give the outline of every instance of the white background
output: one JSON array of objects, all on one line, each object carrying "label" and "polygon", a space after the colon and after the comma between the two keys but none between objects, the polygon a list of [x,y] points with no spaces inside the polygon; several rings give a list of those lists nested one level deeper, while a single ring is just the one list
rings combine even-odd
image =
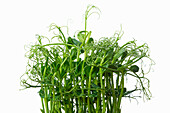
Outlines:
[{"label": "white background", "polygon": [[170,2],[167,0],[1,0],[0,3],[0,91],[0,107],[2,113],[40,113],[41,102],[36,89],[30,89],[22,91],[18,91],[23,87],[20,87],[20,77],[25,71],[27,60],[24,56],[25,52],[24,45],[28,44],[35,41],[35,34],[46,35],[48,34],[48,27],[51,23],[55,23],[60,26],[66,25],[68,24],[71,36],[76,30],[83,30],[83,15],[87,5],[92,4],[100,8],[102,13],[100,19],[95,15],[89,18],[89,22],[88,29],[92,31],[94,38],[97,39],[102,36],[112,36],[116,30],[120,30],[121,23],[124,33],[122,40],[130,40],[134,38],[140,42],[147,42],[151,50],[151,56],[156,63],[154,70],[148,75],[151,81],[151,90],[154,97],[149,101],[143,102],[141,99],[137,105],[136,101],[122,103],[122,113],[152,113],[156,112],[163,113],[170,113],[169,107],[170,97],[169,95],[170,85],[169,81],[170,77],[169,72],[170,56],[169,52],[170,44]]}]

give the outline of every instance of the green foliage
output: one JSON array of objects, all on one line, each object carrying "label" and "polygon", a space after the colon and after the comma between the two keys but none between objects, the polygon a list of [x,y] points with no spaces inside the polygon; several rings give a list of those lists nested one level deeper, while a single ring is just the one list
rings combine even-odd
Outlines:
[{"label": "green foliage", "polygon": [[[154,63],[149,56],[149,47],[145,44],[138,46],[137,45],[135,40],[128,42],[121,46],[119,45],[119,41],[123,34],[122,30],[119,32],[114,33],[114,36],[109,38],[105,37],[101,38],[96,42],[91,36],[91,31],[86,30],[87,19],[91,14],[95,13],[99,14],[99,12],[90,12],[94,9],[100,10],[94,6],[88,6],[88,7],[85,13],[85,30],[78,32],[75,38],[70,37],[66,38],[61,28],[54,24],[50,24],[50,30],[59,30],[59,34],[51,38],[51,40],[56,37],[62,42],[60,43],[53,43],[46,37],[42,36],[38,36],[38,41],[34,44],[30,45],[28,52],[25,54],[28,59],[28,63],[25,74],[21,78],[21,85],[25,88],[39,88],[39,95],[41,98],[42,106],[41,113],[61,113],[63,109],[67,113],[86,113],[87,111],[90,113],[120,113],[121,109],[120,110],[121,101],[123,97],[134,99],[137,97],[141,97],[140,93],[143,92],[143,96],[147,99],[151,99],[151,94],[149,89],[149,85],[150,81],[145,76],[142,64],[139,63],[144,61],[143,60],[145,57],[151,61],[150,66]],[[137,88],[134,89],[126,88],[124,78],[135,77],[137,84],[133,85]],[[135,96],[131,95],[135,92],[139,92],[139,95]],[[46,38],[49,43],[45,44],[43,43]],[[24,78],[26,74],[28,78]],[[82,59],[81,54],[83,57]]]}]

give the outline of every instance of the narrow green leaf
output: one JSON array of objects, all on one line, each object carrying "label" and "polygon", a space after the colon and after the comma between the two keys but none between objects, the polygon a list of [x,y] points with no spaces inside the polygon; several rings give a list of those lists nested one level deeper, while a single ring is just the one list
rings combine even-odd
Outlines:
[{"label": "narrow green leaf", "polygon": [[83,43],[75,39],[72,39],[74,45],[79,46]]},{"label": "narrow green leaf", "polygon": [[121,49],[114,55],[112,63],[114,63],[126,50],[123,48]]}]

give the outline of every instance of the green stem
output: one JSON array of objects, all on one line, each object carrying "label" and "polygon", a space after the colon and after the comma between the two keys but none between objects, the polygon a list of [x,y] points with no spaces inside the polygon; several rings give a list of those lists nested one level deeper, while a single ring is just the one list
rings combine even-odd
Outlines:
[{"label": "green stem", "polygon": [[[103,72],[101,68],[99,69],[100,73],[100,79],[101,89],[105,88],[104,87],[103,80],[102,79],[103,75],[102,77],[103,73]],[[102,90],[102,98],[103,104],[102,113],[105,113],[105,103],[104,94],[104,90]]]},{"label": "green stem", "polygon": [[52,98],[52,88],[51,86],[49,90],[50,98],[50,111],[49,109],[50,113],[52,113],[53,106],[53,102],[51,96]]},{"label": "green stem", "polygon": [[48,90],[46,86],[45,89],[45,96],[44,101],[45,103],[46,113],[49,113],[48,102]]},{"label": "green stem", "polygon": [[[52,113],[54,112],[55,108],[55,93],[54,86],[52,88],[53,96],[53,100],[52,109]],[[54,81],[56,74],[55,72],[52,78],[52,84],[54,85]]]},{"label": "green stem", "polygon": [[[88,86],[88,95],[87,100],[89,113],[91,113],[90,100],[90,96],[89,98],[90,93],[91,89],[90,91],[91,87],[91,83],[92,73],[94,66],[91,66],[90,72],[89,73],[88,84],[87,88]],[[98,57],[95,61],[95,64],[98,60]]]},{"label": "green stem", "polygon": [[[80,61],[81,62],[79,57],[80,57],[80,49],[77,49],[77,63],[76,63],[76,66],[78,71],[78,66]],[[80,97],[76,98],[76,110],[77,110],[77,113],[78,113],[79,110]],[[76,82],[78,86],[79,80],[78,80],[78,76],[76,75],[77,77],[76,77]],[[77,87],[75,87],[75,90]],[[76,73],[77,74],[77,73]],[[82,81],[82,80],[81,80]]]},{"label": "green stem", "polygon": [[[103,71],[101,67],[99,70],[100,75],[100,79],[101,89],[103,89],[102,92],[102,98],[103,104],[102,113],[105,113],[106,109],[105,96],[104,98],[105,94],[105,84],[104,84],[102,79],[103,75]],[[105,59],[105,54],[107,53],[105,53],[103,58],[100,63],[100,66],[102,66]]]},{"label": "green stem", "polygon": [[122,73],[121,84],[121,92],[118,98],[118,105],[117,103],[118,107],[117,105],[118,110],[120,110],[121,99],[122,99],[124,88],[124,73]]},{"label": "green stem", "polygon": [[[62,81],[60,75],[59,76],[59,92],[61,97],[60,97],[59,101],[58,105],[59,103],[58,108],[58,112],[61,113],[61,105],[62,95],[63,97],[62,92]],[[60,73],[62,73],[62,69],[60,67]]]},{"label": "green stem", "polygon": [[[81,70],[81,76],[83,81],[81,83],[82,91],[82,95],[84,95],[84,67],[86,59],[86,56],[87,54],[85,50],[84,55],[84,60],[82,66],[82,70],[81,68],[82,72]],[[84,108],[84,112],[86,112],[86,105],[85,96],[83,96],[83,100]],[[82,106],[82,110],[83,112],[83,108]]]},{"label": "green stem", "polygon": [[[110,100],[109,96],[110,98],[109,92],[107,95],[106,93],[107,105],[107,113],[110,113],[111,112],[109,108],[109,101],[110,103],[109,99]],[[105,76],[106,80],[106,89],[110,89],[109,80],[108,74],[106,72]]]},{"label": "green stem", "polygon": [[113,105],[112,109],[113,113],[117,113],[117,109],[116,111],[117,105],[117,99],[115,93],[114,81],[113,76],[111,76],[112,86],[111,90],[112,89]]},{"label": "green stem", "polygon": [[90,102],[90,96],[89,98],[90,92],[91,80],[92,73],[94,66],[92,66],[90,71],[89,76],[88,89],[89,87],[88,92],[88,96],[87,100],[89,113],[91,113]]},{"label": "green stem", "polygon": [[[73,102],[74,97],[73,98],[71,98],[71,100],[69,100],[70,111],[73,112],[73,104],[74,102]],[[72,56],[71,55],[69,61],[71,62],[69,64],[70,64],[70,67],[69,68],[70,68],[70,70],[72,70],[73,66],[72,66],[72,63],[73,61],[72,61]],[[74,85],[75,85],[75,83],[73,79],[74,79],[72,74],[70,74],[70,81],[73,82]],[[71,83],[71,88],[72,88],[72,83]],[[69,97],[71,96],[69,95]],[[70,103],[70,101],[72,102]],[[72,72],[71,72],[72,73]],[[69,99],[70,99],[70,98]]]},{"label": "green stem", "polygon": [[[47,85],[44,89],[45,96],[44,99],[45,105],[46,113],[49,113],[48,104],[48,92]],[[47,67],[45,67],[43,74],[43,80],[44,82],[45,78]]]},{"label": "green stem", "polygon": [[[41,99],[42,106],[43,110],[43,113],[45,113],[44,102],[42,96]],[[41,85],[41,90],[43,90],[42,83]]]},{"label": "green stem", "polygon": [[[96,113],[97,113],[101,112],[99,111],[100,109],[100,99],[101,97],[100,96],[101,94],[99,90],[97,90],[97,96],[96,109]],[[100,80],[99,77],[96,76],[95,80],[95,84],[98,85],[98,80]]]},{"label": "green stem", "polygon": [[[64,103],[64,108],[66,109],[64,109],[66,113],[68,112],[67,107],[67,105],[65,101],[63,101]],[[66,79],[66,75],[64,78],[64,84],[66,88],[67,86]],[[64,99],[67,100],[66,98],[66,94],[64,94]]]}]

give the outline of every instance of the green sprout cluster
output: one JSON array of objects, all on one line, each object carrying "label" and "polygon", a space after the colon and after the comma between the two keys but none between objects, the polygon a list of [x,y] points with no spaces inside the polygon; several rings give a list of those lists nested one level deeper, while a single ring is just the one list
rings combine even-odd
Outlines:
[{"label": "green sprout cluster", "polygon": [[[151,98],[151,94],[149,88],[149,79],[145,77],[145,75],[142,64],[143,59],[146,58],[150,60],[150,67],[153,62],[149,55],[149,46],[145,43],[137,47],[136,40],[130,41],[120,46],[118,43],[124,33],[121,29],[119,32],[114,33],[113,37],[107,38],[108,37],[103,37],[96,41],[91,37],[91,31],[87,31],[87,20],[90,15],[94,13],[100,13],[98,12],[90,12],[94,9],[100,10],[96,7],[91,5],[89,5],[85,13],[85,30],[80,31],[76,33],[75,37],[65,37],[61,27],[60,27],[55,24],[50,24],[50,30],[58,30],[60,34],[54,34],[52,38],[57,38],[61,41],[53,44],[51,40],[46,37],[38,35],[37,42],[29,46],[29,49],[25,56],[28,58],[28,63],[25,74],[21,78],[21,85],[25,88],[39,88],[39,95],[41,98],[42,108],[40,109],[42,113],[61,113],[65,110],[65,113],[121,113],[121,103],[123,97],[130,98],[134,99],[141,96],[140,94],[143,94],[144,98],[149,99]],[[125,83],[125,79],[130,77],[136,78],[136,84],[134,84],[135,88],[128,90]],[[139,95],[135,96],[131,95],[135,92],[139,92]],[[48,43],[44,44],[43,41],[48,40]]]}]

